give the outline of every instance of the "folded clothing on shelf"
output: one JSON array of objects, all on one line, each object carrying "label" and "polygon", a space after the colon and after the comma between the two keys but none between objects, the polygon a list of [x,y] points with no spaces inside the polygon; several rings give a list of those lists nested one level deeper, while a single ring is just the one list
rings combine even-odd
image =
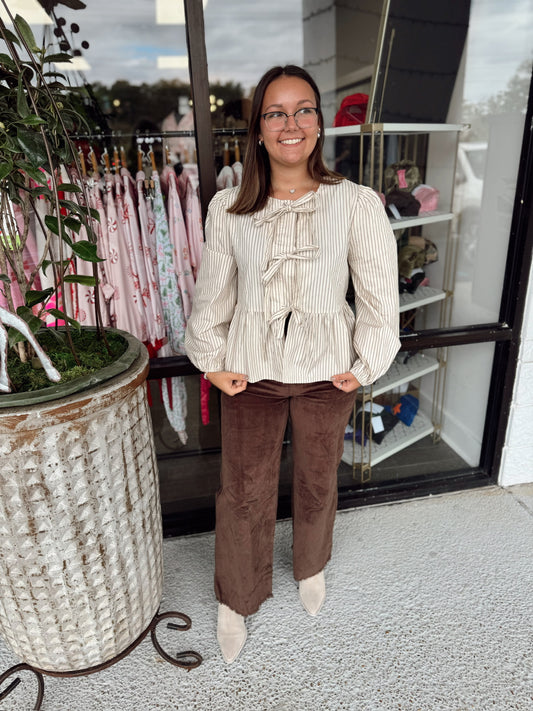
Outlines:
[{"label": "folded clothing on shelf", "polygon": [[408,426],[411,425],[418,411],[419,405],[419,400],[413,395],[407,394],[402,396],[396,404],[392,406],[386,405],[384,409]]},{"label": "folded clothing on shelf", "polygon": [[355,423],[351,422],[346,426],[344,438],[349,441],[355,438],[356,443],[365,446],[370,436],[375,444],[381,444],[388,433],[401,421],[407,426],[411,425],[418,411],[419,399],[410,394],[404,394],[395,405],[380,405],[374,402],[365,404],[363,414],[363,407],[356,412]]},{"label": "folded clothing on shelf", "polygon": [[[398,423],[398,419],[381,405],[374,403],[367,403],[364,408],[364,445],[368,441],[368,437],[371,436],[373,441],[378,445],[382,442],[386,434],[392,430]],[[360,408],[356,414],[355,423],[355,438],[357,443],[361,444],[363,441],[363,408]]]}]

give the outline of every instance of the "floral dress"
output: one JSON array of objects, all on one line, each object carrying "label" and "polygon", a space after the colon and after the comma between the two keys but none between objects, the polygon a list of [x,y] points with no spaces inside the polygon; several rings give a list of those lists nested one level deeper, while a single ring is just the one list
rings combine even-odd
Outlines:
[{"label": "floral dress", "polygon": [[[151,202],[154,221],[160,296],[167,333],[168,342],[160,351],[160,356],[177,355],[183,355],[185,351],[184,344],[186,324],[182,300],[178,286],[178,281],[174,266],[174,250],[172,242],[158,172],[152,172],[153,192],[152,196],[146,199],[145,203]],[[167,380],[168,387],[162,389],[163,399],[168,420],[184,444],[187,440],[185,419],[187,412],[187,399],[184,379],[180,377],[174,377]],[[149,205],[146,211],[149,215]]]}]

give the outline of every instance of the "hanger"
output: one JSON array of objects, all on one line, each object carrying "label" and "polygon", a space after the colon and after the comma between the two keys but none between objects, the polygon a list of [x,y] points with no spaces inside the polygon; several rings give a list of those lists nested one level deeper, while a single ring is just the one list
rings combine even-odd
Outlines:
[{"label": "hanger", "polygon": [[127,169],[127,160],[125,150],[123,146],[121,144],[120,149],[120,159],[121,165],[122,167]]},{"label": "hanger", "polygon": [[105,167],[105,173],[109,175],[111,171],[109,153],[108,155],[107,147],[105,147],[103,152],[102,157]]},{"label": "hanger", "polygon": [[120,168],[120,163],[118,150],[117,146],[114,146],[113,157],[113,162],[115,174],[119,174]]},{"label": "hanger", "polygon": [[168,145],[165,145],[165,153],[166,165],[171,165],[170,152]]},{"label": "hanger", "polygon": [[237,138],[235,139],[234,148],[235,162],[239,162],[241,161],[240,148],[238,139]]},{"label": "hanger", "polygon": [[86,177],[87,173],[85,159],[83,152],[84,151],[80,149],[78,152],[79,160],[83,178],[84,177]]},{"label": "hanger", "polygon": [[95,152],[94,153],[94,148],[91,146],[89,154],[89,157],[91,161],[93,172],[93,176],[95,177],[99,176],[99,168]]},{"label": "hanger", "polygon": [[143,162],[144,154],[139,144],[137,152],[137,170],[139,171],[143,171]]},{"label": "hanger", "polygon": [[155,159],[155,155],[152,148],[150,148],[149,155],[148,153],[151,164],[151,166],[153,171],[157,171],[157,168]]},{"label": "hanger", "polygon": [[229,142],[228,144],[227,140],[224,144],[223,161],[223,165],[225,166],[229,166],[230,162]]}]

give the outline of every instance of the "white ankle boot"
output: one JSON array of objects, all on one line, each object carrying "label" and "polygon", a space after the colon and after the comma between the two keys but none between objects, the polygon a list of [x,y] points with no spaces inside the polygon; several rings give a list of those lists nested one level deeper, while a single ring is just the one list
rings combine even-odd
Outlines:
[{"label": "white ankle boot", "polygon": [[225,605],[220,602],[218,610],[217,637],[224,659],[228,664],[232,663],[238,656],[243,648],[247,637],[247,632],[243,616],[235,612]]},{"label": "white ankle boot", "polygon": [[314,576],[301,580],[299,584],[299,593],[302,604],[308,613],[312,616],[316,616],[320,610],[325,600],[326,594],[324,571],[322,570]]}]

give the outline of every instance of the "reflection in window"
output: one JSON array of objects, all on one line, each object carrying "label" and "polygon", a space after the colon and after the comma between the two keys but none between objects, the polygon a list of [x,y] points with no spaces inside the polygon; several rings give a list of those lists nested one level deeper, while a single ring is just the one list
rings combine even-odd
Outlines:
[{"label": "reflection in window", "polygon": [[532,57],[529,27],[533,21],[533,6],[514,0],[504,3],[472,0],[470,23],[464,66],[462,105],[453,109],[451,120],[468,124],[469,128],[463,134],[458,153],[454,201],[455,223],[455,236],[458,246],[457,285],[454,304],[454,323],[490,322],[498,319],[519,162],[519,158],[531,77]]}]

